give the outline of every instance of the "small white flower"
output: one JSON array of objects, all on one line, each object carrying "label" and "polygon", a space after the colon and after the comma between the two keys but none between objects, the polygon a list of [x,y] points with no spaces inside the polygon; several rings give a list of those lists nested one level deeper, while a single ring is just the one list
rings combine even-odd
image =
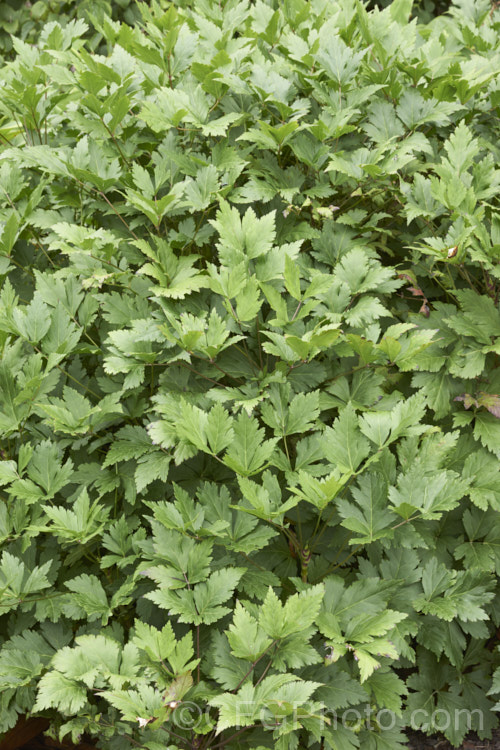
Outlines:
[{"label": "small white flower", "polygon": [[137,722],[138,720],[139,728],[143,728],[147,726],[147,725],[151,720],[151,718],[146,718],[136,717]]},{"label": "small white flower", "polygon": [[327,653],[325,657],[325,662],[328,664],[333,662],[334,660],[334,650],[333,646],[326,646],[327,650]]}]

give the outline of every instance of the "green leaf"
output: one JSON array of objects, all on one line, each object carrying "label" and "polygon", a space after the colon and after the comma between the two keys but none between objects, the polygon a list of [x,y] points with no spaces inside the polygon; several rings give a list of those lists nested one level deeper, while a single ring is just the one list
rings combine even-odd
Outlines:
[{"label": "green leaf", "polygon": [[3,485],[8,484],[14,481],[18,478],[17,467],[15,461],[0,461],[0,483]]},{"label": "green leaf", "polygon": [[372,474],[367,476],[361,476],[358,481],[358,487],[352,490],[354,503],[344,500],[337,501],[338,512],[343,519],[342,525],[354,533],[350,541],[353,544],[368,544],[378,539],[393,537],[393,531],[391,527],[395,524],[397,517],[394,513],[387,509],[387,485],[380,476]]},{"label": "green leaf", "polygon": [[245,570],[241,568],[228,568],[213,572],[206,582],[197,584],[193,590],[187,589],[176,591],[160,590],[146,594],[148,598],[164,609],[168,609],[174,614],[178,615],[179,622],[187,622],[196,625],[202,623],[211,624],[217,621],[231,610],[226,606],[222,606],[232,595],[233,591]]},{"label": "green leaf", "polygon": [[73,593],[72,599],[76,604],[85,614],[90,621],[101,618],[103,622],[106,622],[111,613],[107,597],[104,589],[100,581],[95,575],[81,574],[81,575],[66,582],[65,586]]},{"label": "green leaf", "polygon": [[258,423],[256,419],[242,412],[234,423],[234,439],[223,459],[225,464],[239,474],[249,476],[264,468],[274,451],[276,440],[263,440],[264,430],[258,427]]},{"label": "green leaf", "polygon": [[67,541],[75,541],[81,544],[85,544],[102,531],[110,509],[100,506],[97,500],[91,506],[87,491],[83,489],[73,506],[73,511],[62,507],[43,506],[45,513],[52,523],[48,528],[53,531],[61,538]]},{"label": "green leaf", "polygon": [[341,471],[355,473],[361,463],[369,454],[369,442],[361,433],[357,416],[353,406],[348,405],[334,422],[333,426],[326,429],[324,433],[323,446],[325,456],[327,460]]},{"label": "green leaf", "polygon": [[395,21],[400,24],[404,24],[408,23],[409,19],[412,9],[413,4],[413,0],[394,0],[390,7],[390,12],[391,18]]},{"label": "green leaf", "polygon": [[284,273],[285,285],[287,290],[291,296],[300,301],[301,300],[300,277],[300,271],[295,262],[287,255],[285,255],[285,264]]},{"label": "green leaf", "polygon": [[210,222],[218,232],[220,239],[218,247],[220,261],[226,264],[237,262],[244,257],[251,259],[257,258],[267,251],[271,249],[276,234],[275,225],[275,213],[271,212],[261,218],[257,217],[253,209],[248,208],[242,220],[236,208],[230,208],[228,203],[222,199],[216,220]]},{"label": "green leaf", "polygon": [[324,594],[323,585],[319,584],[290,597],[284,607],[270,588],[262,606],[259,618],[259,625],[271,638],[276,639],[284,638],[294,633],[305,631],[312,625],[319,613]]},{"label": "green leaf", "polygon": [[35,705],[36,710],[44,710],[50,708],[55,708],[68,716],[82,710],[87,702],[87,693],[85,688],[73,680],[69,679],[59,672],[53,671],[45,674],[39,682],[37,698]]},{"label": "green leaf", "polygon": [[474,437],[481,442],[483,446],[489,450],[498,457],[500,456],[500,421],[494,415],[487,413],[481,412],[476,415],[474,426]]},{"label": "green leaf", "polygon": [[237,658],[252,662],[257,660],[268,648],[273,641],[263,632],[258,623],[242,605],[238,602],[234,611],[233,622],[230,626],[227,635],[228,641],[231,648],[231,653]]}]

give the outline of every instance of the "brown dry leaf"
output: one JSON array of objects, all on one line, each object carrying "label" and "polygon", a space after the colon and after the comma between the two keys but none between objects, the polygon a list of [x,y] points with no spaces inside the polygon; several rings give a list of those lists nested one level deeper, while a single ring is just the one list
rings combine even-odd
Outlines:
[{"label": "brown dry leaf", "polygon": [[491,394],[483,392],[480,392],[478,398],[478,404],[485,407],[488,411],[496,417],[500,419],[500,396],[496,394]]},{"label": "brown dry leaf", "polygon": [[427,303],[427,301],[424,301],[419,310],[419,313],[424,315],[427,319],[430,315],[430,309]]}]

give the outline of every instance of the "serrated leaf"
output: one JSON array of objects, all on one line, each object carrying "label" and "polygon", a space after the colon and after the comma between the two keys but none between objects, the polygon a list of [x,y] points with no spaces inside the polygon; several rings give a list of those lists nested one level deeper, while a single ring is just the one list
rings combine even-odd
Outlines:
[{"label": "serrated leaf", "polygon": [[349,472],[354,473],[358,468],[360,464],[369,454],[369,442],[361,433],[358,424],[358,418],[353,407],[348,404],[334,423],[333,427],[327,428],[324,433],[324,450],[327,460],[343,472]]}]

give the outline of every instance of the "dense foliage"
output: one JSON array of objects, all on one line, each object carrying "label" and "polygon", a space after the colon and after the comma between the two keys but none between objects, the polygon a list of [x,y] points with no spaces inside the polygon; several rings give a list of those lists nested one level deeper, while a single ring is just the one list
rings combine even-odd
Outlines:
[{"label": "dense foliage", "polygon": [[[131,25],[135,24],[140,17],[138,3],[146,0],[92,0],[33,0],[3,0],[0,6],[0,56],[15,54],[12,43],[12,35],[33,43],[37,41],[41,25],[54,20],[66,23],[70,20],[80,18],[89,22],[90,26],[86,35],[90,48],[95,49],[103,39],[93,26],[95,19],[101,20],[105,14],[116,20],[123,21]],[[449,0],[414,0],[412,13],[425,23],[435,15],[446,12],[450,4]],[[183,5],[181,0],[156,0],[158,8],[165,10],[172,4]],[[367,7],[373,6],[383,8],[390,4],[391,0],[370,0]]]},{"label": "dense foliage", "polygon": [[[135,0],[65,0],[35,0],[31,2],[24,0],[3,0],[0,4],[0,56],[11,56],[15,54],[13,47],[12,35],[26,41],[36,44],[43,25],[48,22],[57,21],[66,23],[74,19],[81,19],[91,22],[86,34],[89,45],[93,48],[99,44],[101,37],[92,27],[93,19],[102,19],[104,15],[109,15],[115,20],[120,20],[133,25],[139,18],[140,14]],[[160,0],[161,6],[168,7],[170,0]],[[433,5],[433,0],[425,0],[426,3]]]},{"label": "dense foliage", "polygon": [[499,119],[500,12],[483,0],[462,0],[424,26],[411,17],[410,0],[370,11],[357,0],[198,1],[135,7],[142,23],[132,26],[107,16],[46,23],[34,43],[13,37],[13,56],[0,72],[0,485],[0,732],[6,732],[24,712],[47,716],[59,737],[92,736],[102,748],[313,748],[397,750],[405,740],[404,727],[439,728],[457,745],[471,727],[486,738],[497,723],[495,711],[500,554],[500,309]]}]

